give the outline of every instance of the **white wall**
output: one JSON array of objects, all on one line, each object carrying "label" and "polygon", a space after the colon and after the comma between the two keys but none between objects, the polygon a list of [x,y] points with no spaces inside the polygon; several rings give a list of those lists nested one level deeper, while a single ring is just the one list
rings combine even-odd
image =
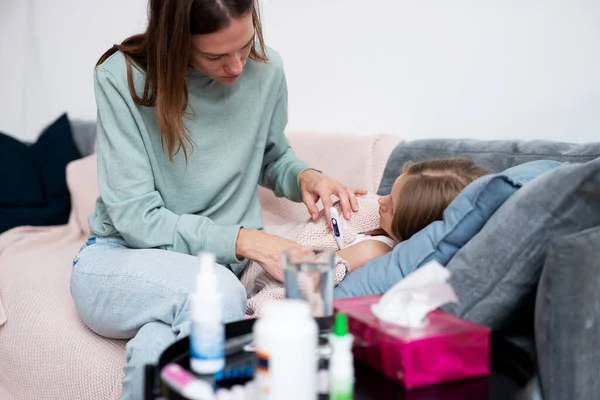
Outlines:
[{"label": "white wall", "polygon": [[[410,138],[443,137],[549,139],[584,142],[600,138],[600,2],[591,0],[261,0],[267,42],[282,54],[286,65],[290,97],[290,131],[339,131],[365,134],[387,132]],[[41,128],[65,109],[74,118],[95,118],[92,72],[95,61],[108,46],[142,29],[145,22],[146,0],[27,0],[1,0],[0,8],[0,129],[26,139],[35,138]]]},{"label": "white wall", "polygon": [[0,130],[10,133],[27,140],[35,139],[41,129],[66,110],[72,118],[96,119],[96,114],[93,87],[93,68],[100,55],[112,45],[137,32],[143,30],[146,19],[146,0],[105,0],[101,1],[83,0],[0,0]]}]

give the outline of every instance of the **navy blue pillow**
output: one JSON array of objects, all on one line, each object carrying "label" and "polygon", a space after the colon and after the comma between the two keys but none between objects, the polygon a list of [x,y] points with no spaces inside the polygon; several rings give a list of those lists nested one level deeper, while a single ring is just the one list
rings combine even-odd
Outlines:
[{"label": "navy blue pillow", "polygon": [[0,183],[2,187],[0,194],[0,233],[17,226],[26,225],[43,226],[65,224],[68,220],[71,208],[70,197],[66,180],[66,165],[81,156],[74,142],[71,128],[67,115],[64,114],[44,130],[36,142],[30,146],[6,135],[0,134]]},{"label": "navy blue pillow", "polygon": [[66,165],[72,161],[81,157],[79,151],[74,143],[71,126],[67,115],[63,113],[53,124],[46,128],[37,141],[30,148],[31,157],[37,168],[41,178],[43,190],[44,199],[47,200],[69,196],[69,192],[66,180]]},{"label": "navy blue pillow", "polygon": [[42,183],[36,167],[31,158],[29,146],[7,135],[0,132],[0,208],[22,206],[29,206],[38,204],[43,200],[42,189]]},{"label": "navy blue pillow", "polygon": [[501,173],[483,176],[466,187],[450,204],[444,212],[442,220],[433,222],[407,240],[400,243],[388,254],[370,261],[364,266],[346,277],[335,290],[336,297],[345,297],[383,293],[406,275],[430,261],[435,260],[445,266],[461,248],[483,228],[487,221],[503,204],[510,197],[523,185],[543,173],[559,166],[560,162],[545,160],[538,160],[512,167]]}]

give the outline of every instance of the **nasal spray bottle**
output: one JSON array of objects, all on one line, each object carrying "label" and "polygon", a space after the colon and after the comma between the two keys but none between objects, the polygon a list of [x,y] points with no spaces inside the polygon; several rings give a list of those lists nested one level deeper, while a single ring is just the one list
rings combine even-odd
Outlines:
[{"label": "nasal spray bottle", "polygon": [[191,369],[198,374],[213,374],[222,370],[225,364],[224,351],[225,333],[222,315],[222,301],[217,278],[215,254],[209,253],[199,253],[199,260],[200,267],[196,276],[195,291],[191,296],[191,330],[190,337]]},{"label": "nasal spray bottle", "polygon": [[347,315],[341,312],[336,314],[335,321],[334,330],[330,337],[330,343],[332,350],[329,362],[329,380],[330,400],[352,400],[354,390],[354,370],[352,349],[353,341],[353,337],[348,331]]}]

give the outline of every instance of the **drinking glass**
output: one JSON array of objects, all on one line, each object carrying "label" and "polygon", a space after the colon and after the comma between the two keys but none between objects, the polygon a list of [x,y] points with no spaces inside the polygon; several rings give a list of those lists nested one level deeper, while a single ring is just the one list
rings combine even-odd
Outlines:
[{"label": "drinking glass", "polygon": [[283,254],[284,281],[286,298],[303,300],[308,303],[320,327],[327,329],[331,328],[333,321],[333,291],[334,287],[333,274],[335,255],[333,251],[318,249],[293,248],[286,250]]}]

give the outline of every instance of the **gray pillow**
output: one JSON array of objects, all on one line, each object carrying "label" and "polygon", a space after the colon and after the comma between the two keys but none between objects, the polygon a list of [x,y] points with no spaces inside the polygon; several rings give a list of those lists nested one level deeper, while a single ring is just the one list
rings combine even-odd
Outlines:
[{"label": "gray pillow", "polygon": [[545,400],[580,399],[590,399],[597,398],[600,391],[600,380],[597,375],[600,370],[600,296],[598,291],[600,287],[600,226],[555,239],[549,247],[537,295],[535,319],[535,333],[541,383]]},{"label": "gray pillow", "polygon": [[480,232],[456,254],[447,266],[452,274],[450,281],[459,297],[459,303],[443,307],[446,311],[463,318],[497,329],[505,327],[510,320],[511,315],[525,299],[535,291],[549,243],[556,238],[595,226],[600,225],[600,158],[584,164],[569,164],[561,166],[547,173],[525,186],[509,199],[489,220]]},{"label": "gray pillow", "polygon": [[74,142],[83,158],[93,153],[94,151],[96,139],[96,124],[94,121],[72,120],[70,122]]},{"label": "gray pillow", "polygon": [[496,140],[492,141],[465,139],[433,139],[429,140],[418,140],[400,143],[393,151],[388,160],[378,192],[382,196],[390,193],[392,185],[400,173],[403,165],[408,161],[419,161],[434,158],[465,157],[474,161],[494,172],[500,172],[517,165],[536,160],[551,160],[575,163],[587,162],[600,157],[600,143],[575,144],[540,140],[525,141],[513,140]]}]

